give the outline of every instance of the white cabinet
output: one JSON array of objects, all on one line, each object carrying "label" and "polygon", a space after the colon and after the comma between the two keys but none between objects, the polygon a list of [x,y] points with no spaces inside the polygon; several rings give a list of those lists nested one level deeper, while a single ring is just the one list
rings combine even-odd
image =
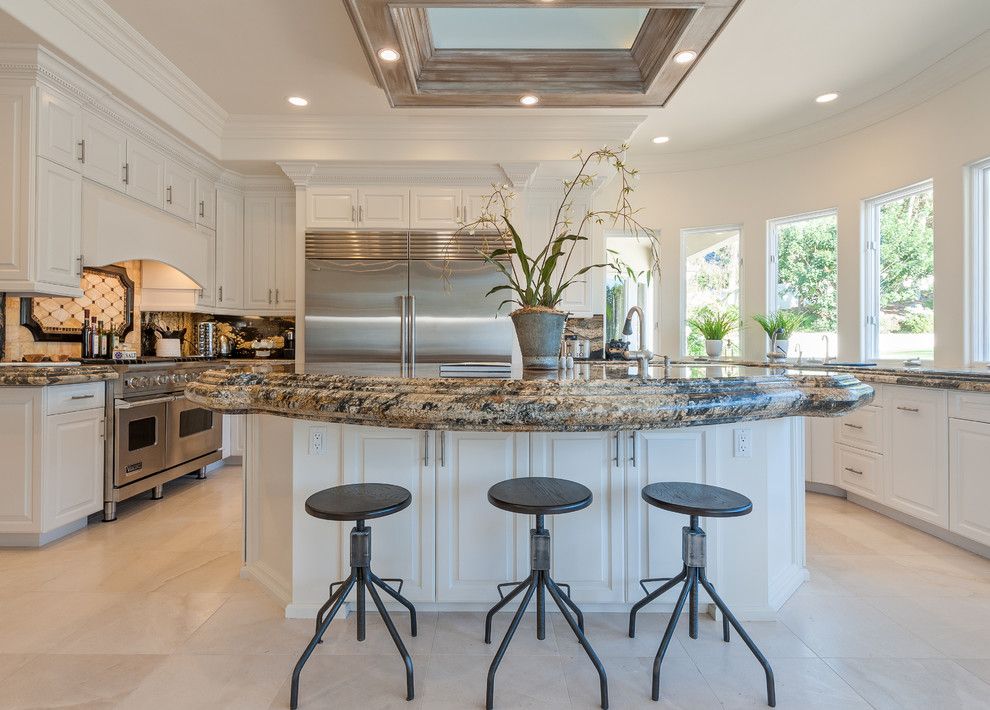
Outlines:
[{"label": "white cabinet", "polygon": [[164,173],[165,191],[165,198],[164,207],[165,211],[189,222],[193,222],[196,217],[196,180],[192,171],[170,160],[165,163]]},{"label": "white cabinet", "polygon": [[127,140],[127,158],[124,173],[126,186],[125,190],[128,195],[159,208],[163,208],[165,201],[165,157],[157,150],[130,136]]},{"label": "white cabinet", "polygon": [[987,467],[990,460],[990,423],[981,421],[968,421],[960,419],[949,419],[949,471],[950,509],[949,530],[986,545],[990,545],[990,472]]},{"label": "white cabinet", "polygon": [[197,224],[196,230],[205,243],[203,250],[206,254],[207,262],[205,272],[207,276],[208,282],[203,284],[196,294],[196,305],[203,308],[211,308],[216,305],[216,234],[214,230]]},{"label": "white cabinet", "polygon": [[364,229],[407,229],[409,225],[409,189],[398,187],[372,188],[359,188],[358,221],[358,227]]},{"label": "white cabinet", "polygon": [[240,459],[244,457],[246,432],[246,415],[240,414],[223,414],[223,421],[222,448],[222,458],[227,459],[233,457]]},{"label": "white cabinet", "polygon": [[838,485],[851,492],[874,501],[881,501],[883,492],[882,483],[883,456],[870,452],[842,445],[836,443],[834,451],[835,479]]},{"label": "white cabinet", "polygon": [[38,388],[12,388],[0,388],[0,448],[3,452],[3,465],[0,477],[0,532],[28,532],[40,528],[40,510],[41,482],[34,474],[41,464],[42,448],[40,438],[35,436],[35,429],[42,416],[40,392]]},{"label": "white cabinet", "polygon": [[625,565],[624,522],[624,467],[621,462],[618,435],[613,433],[583,432],[538,434],[531,435],[531,475],[557,477],[573,480],[586,486],[593,492],[593,502],[587,509],[570,514],[550,517],[547,524],[552,533],[552,578],[570,584],[575,599],[579,602],[622,602],[626,594],[623,585]]},{"label": "white cabinet", "polygon": [[324,187],[311,187],[307,192],[307,215],[306,224],[307,228],[326,229],[355,228],[358,223],[358,189],[352,188]]},{"label": "white cabinet", "polygon": [[[343,426],[342,431],[342,450],[343,478],[345,483],[390,483],[404,487],[412,493],[412,504],[404,510],[392,515],[371,521],[369,525],[373,530],[374,568],[378,577],[404,578],[403,595],[413,601],[433,601],[435,593],[435,464],[432,432],[353,426]],[[350,544],[345,534],[343,544]],[[342,550],[342,560],[349,556]]]},{"label": "white cabinet", "polygon": [[466,189],[462,191],[462,206],[465,222],[473,222],[479,219],[485,210],[498,209],[498,205],[493,205],[489,208],[489,204],[492,192],[492,187],[486,190],[472,189]]},{"label": "white cabinet", "polygon": [[411,192],[411,204],[410,227],[414,229],[457,229],[459,221],[463,219],[462,208],[462,190],[454,188],[413,188]]},{"label": "white cabinet", "polygon": [[528,554],[524,545],[528,545],[527,523],[520,524],[520,517],[496,508],[487,501],[487,490],[496,483],[527,474],[528,435],[503,432],[438,432],[436,510],[436,568],[437,574],[436,595],[439,602],[464,602],[493,603],[498,600],[497,584],[523,578],[527,570]]},{"label": "white cabinet", "polygon": [[196,224],[212,229],[216,229],[216,187],[213,181],[200,177],[196,177],[195,181],[196,219]]},{"label": "white cabinet", "polygon": [[274,251],[275,305],[280,310],[291,310],[295,308],[296,274],[296,198],[292,197],[277,197],[275,203],[275,247]]},{"label": "white cabinet", "polygon": [[37,150],[39,155],[74,170],[80,170],[84,145],[82,141],[82,108],[77,102],[43,88],[39,93],[39,125]]},{"label": "white cabinet", "polygon": [[832,420],[825,418],[807,417],[805,422],[806,430],[806,480],[817,484],[837,485],[835,476],[834,463],[834,424]]},{"label": "white cabinet", "polygon": [[274,293],[275,203],[275,197],[263,197],[247,196],[244,200],[244,305],[246,309],[267,310],[273,305]]},{"label": "white cabinet", "polygon": [[883,428],[883,408],[872,405],[867,405],[844,416],[834,420],[835,438],[837,442],[877,453],[882,453],[884,445]]},{"label": "white cabinet", "polygon": [[79,173],[43,158],[38,158],[38,177],[36,228],[37,252],[37,279],[43,282],[76,289],[80,288],[83,255],[81,254],[82,178]]},{"label": "white cabinet", "polygon": [[949,526],[948,495],[948,454],[947,403],[945,390],[904,387],[889,388],[885,404],[885,415],[887,427],[887,445],[884,457],[885,481],[883,502],[893,508],[944,528]]},{"label": "white cabinet", "polygon": [[126,186],[124,173],[127,160],[127,137],[125,132],[97,115],[84,111],[82,122],[82,154],[83,158],[82,170],[84,177],[116,190],[124,191]]},{"label": "white cabinet", "polygon": [[243,307],[244,255],[244,201],[239,192],[222,187],[217,193],[217,221],[216,244],[217,276],[217,307],[227,309],[237,309]]},{"label": "white cabinet", "polygon": [[84,410],[46,416],[45,426],[45,452],[48,474],[46,478],[45,511],[46,529],[52,529],[71,523],[103,508],[105,418],[103,409]]}]

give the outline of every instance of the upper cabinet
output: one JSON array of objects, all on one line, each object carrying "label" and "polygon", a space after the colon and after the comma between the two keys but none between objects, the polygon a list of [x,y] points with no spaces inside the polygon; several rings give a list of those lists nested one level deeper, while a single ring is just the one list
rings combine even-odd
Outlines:
[{"label": "upper cabinet", "polygon": [[84,257],[81,252],[82,178],[77,172],[43,158],[38,157],[38,191],[36,225],[36,243],[37,277],[40,281],[55,285],[79,289]]},{"label": "upper cabinet", "polygon": [[407,229],[409,225],[409,190],[405,188],[363,188],[358,191],[359,202],[358,209],[358,227],[364,229]]},{"label": "upper cabinet", "polygon": [[211,229],[216,229],[216,187],[214,181],[199,177],[195,177],[196,224]]},{"label": "upper cabinet", "polygon": [[321,229],[327,229],[356,228],[358,223],[358,190],[354,188],[322,187],[315,187],[308,190],[306,228]]},{"label": "upper cabinet", "polygon": [[127,135],[123,130],[92,113],[84,110],[82,122],[82,141],[81,152],[83,177],[122,192],[126,189],[125,176],[125,166],[127,162]]},{"label": "upper cabinet", "polygon": [[39,93],[39,113],[38,154],[54,162],[77,170],[84,159],[84,144],[82,136],[82,108],[77,102],[47,90],[43,89]]},{"label": "upper cabinet", "polygon": [[250,195],[244,199],[244,275],[245,309],[252,312],[266,313],[273,312],[293,312],[295,299],[295,196]]},{"label": "upper cabinet", "polygon": [[296,271],[296,196],[276,197],[275,230],[275,304],[279,310],[295,309]]},{"label": "upper cabinet", "polygon": [[441,188],[416,188],[411,191],[411,209],[410,226],[414,229],[456,229],[463,218],[462,193],[461,189]]},{"label": "upper cabinet", "polygon": [[196,179],[192,171],[172,161],[166,161],[164,172],[165,192],[165,211],[189,222],[195,221],[196,211]]},{"label": "upper cabinet", "polygon": [[165,203],[165,157],[158,151],[139,140],[132,138],[127,139],[127,160],[124,167],[125,189],[127,194],[151,205],[161,208]]},{"label": "upper cabinet", "polygon": [[313,186],[307,190],[307,211],[306,228],[311,229],[365,229],[396,230],[413,229],[456,230],[462,223],[478,220],[487,204],[490,190],[481,188],[385,187],[357,187]]},{"label": "upper cabinet", "polygon": [[216,304],[219,309],[241,309],[244,305],[243,289],[244,273],[244,199],[239,192],[226,188],[222,188],[217,191],[217,220],[216,241],[217,289]]}]

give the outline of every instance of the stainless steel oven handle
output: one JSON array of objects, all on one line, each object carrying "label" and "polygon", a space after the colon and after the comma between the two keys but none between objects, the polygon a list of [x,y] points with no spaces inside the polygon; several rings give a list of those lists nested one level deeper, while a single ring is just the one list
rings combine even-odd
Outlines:
[{"label": "stainless steel oven handle", "polygon": [[140,407],[145,405],[149,405],[163,403],[167,403],[175,401],[178,397],[170,395],[171,396],[135,401],[128,401],[117,399],[114,404],[115,409],[128,409]]}]

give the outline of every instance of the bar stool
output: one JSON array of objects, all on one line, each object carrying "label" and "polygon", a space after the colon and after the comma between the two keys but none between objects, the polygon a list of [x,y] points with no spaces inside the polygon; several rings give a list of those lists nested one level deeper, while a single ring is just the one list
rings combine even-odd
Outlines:
[{"label": "bar stool", "polygon": [[[371,571],[371,528],[365,524],[366,520],[388,516],[409,507],[412,499],[410,492],[402,487],[388,484],[368,483],[337,486],[317,492],[306,500],[305,509],[308,514],[321,519],[336,521],[356,521],[350,533],[350,575],[344,580],[330,584],[330,597],[319,611],[314,635],[296,665],[292,675],[290,707],[294,710],[298,707],[299,680],[302,669],[328,629],[332,621],[352,589],[356,590],[357,641],[365,641],[366,632],[365,590],[369,593],[404,662],[406,670],[407,700],[414,700],[413,663],[381,599],[376,587],[381,589],[409,610],[412,636],[417,636],[416,612],[413,605],[401,595],[402,580],[380,578]],[[399,582],[396,590],[386,582]]]},{"label": "bar stool", "polygon": [[[545,477],[524,477],[500,482],[489,489],[488,500],[494,507],[514,513],[535,516],[535,526],[530,532],[530,573],[526,580],[499,585],[500,601],[487,613],[484,643],[491,644],[492,622],[495,614],[521,593],[523,598],[492,662],[487,677],[486,710],[493,709],[495,674],[534,594],[537,598],[536,623],[538,639],[545,640],[545,592],[549,593],[597,670],[600,680],[601,708],[608,710],[607,678],[603,665],[585,636],[583,614],[571,599],[569,586],[555,582],[550,576],[551,548],[550,532],[544,527],[544,516],[578,511],[588,507],[592,501],[592,492],[584,485],[568,480]],[[513,586],[509,593],[502,596],[502,587]],[[566,596],[561,587],[567,587]]]},{"label": "bar stool", "polygon": [[[749,514],[752,509],[752,501],[745,496],[724,488],[687,482],[664,482],[651,484],[642,489],[642,498],[653,507],[690,516],[690,525],[682,528],[682,557],[684,564],[681,572],[673,578],[643,579],[640,583],[647,595],[632,607],[629,620],[629,637],[635,637],[636,614],[642,608],[683,581],[683,586],[655,658],[652,675],[652,700],[659,701],[660,683],[660,668],[686,600],[690,597],[689,614],[689,636],[698,639],[698,583],[702,585],[723,615],[723,640],[730,642],[730,623],[763,667],[766,677],[768,706],[775,707],[775,690],[773,673],[768,661],[717,593],[706,575],[706,535],[698,523],[699,517],[734,517]],[[664,581],[654,592],[647,592],[646,583]]]}]

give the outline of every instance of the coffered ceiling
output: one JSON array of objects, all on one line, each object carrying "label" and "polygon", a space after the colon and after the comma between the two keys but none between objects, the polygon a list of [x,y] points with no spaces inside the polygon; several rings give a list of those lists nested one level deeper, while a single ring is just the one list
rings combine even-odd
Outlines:
[{"label": "coffered ceiling", "polygon": [[[557,0],[551,4],[538,0],[344,0],[372,70],[393,107],[496,107],[524,105],[547,107],[663,107],[732,15],[740,0]],[[684,52],[689,61],[676,61],[675,55]]]}]

